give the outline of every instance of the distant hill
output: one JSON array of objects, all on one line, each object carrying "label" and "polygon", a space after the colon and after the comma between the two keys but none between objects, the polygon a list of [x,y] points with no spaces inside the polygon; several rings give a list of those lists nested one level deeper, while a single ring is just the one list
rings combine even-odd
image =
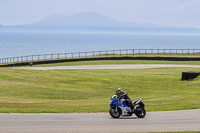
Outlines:
[{"label": "distant hill", "polygon": [[8,26],[4,26],[0,24],[0,29],[9,31],[16,30],[28,31],[33,30],[42,30],[71,31],[77,31],[108,32],[126,32],[147,33],[170,33],[187,34],[191,34],[189,33],[196,34],[200,34],[200,29],[194,28],[183,28],[171,26],[157,25],[151,24],[147,24],[131,23],[118,21],[104,16],[93,12],[83,12],[85,13],[81,13],[70,16],[66,16],[57,14],[52,15],[37,22],[29,24],[22,25]]},{"label": "distant hill", "polygon": [[93,12],[83,12],[85,13],[81,13],[70,16],[66,16],[57,14],[52,15],[40,21],[30,24],[26,25],[32,26],[47,27],[158,27],[158,25],[146,24],[142,24],[132,23],[122,22],[109,18]]},{"label": "distant hill", "polygon": [[37,22],[30,25],[39,26],[44,26],[63,27],[95,27],[104,26],[108,27],[113,26],[118,26],[122,23],[109,18],[103,16],[92,12],[87,12],[85,13],[81,13],[71,16],[67,16],[56,14],[48,17],[38,22]]}]

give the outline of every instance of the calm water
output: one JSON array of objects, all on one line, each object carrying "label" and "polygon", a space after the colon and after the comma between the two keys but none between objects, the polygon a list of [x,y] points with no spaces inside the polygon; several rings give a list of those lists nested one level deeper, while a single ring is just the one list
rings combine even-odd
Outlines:
[{"label": "calm water", "polygon": [[80,34],[58,33],[11,33],[13,32],[1,33],[0,31],[0,58],[9,57],[29,55],[46,54],[59,53],[82,52],[89,51],[110,50],[127,49],[142,48],[140,49],[147,48],[155,48],[153,49],[162,48],[174,48],[176,49],[181,48],[186,49],[190,48],[199,49],[200,47],[200,36],[192,36],[170,35],[151,35],[117,34]]}]

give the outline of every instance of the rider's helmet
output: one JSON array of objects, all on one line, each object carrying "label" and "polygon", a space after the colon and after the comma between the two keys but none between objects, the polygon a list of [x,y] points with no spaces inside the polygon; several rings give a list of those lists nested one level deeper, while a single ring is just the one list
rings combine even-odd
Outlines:
[{"label": "rider's helmet", "polygon": [[122,89],[120,88],[119,87],[116,91],[116,95],[120,95],[118,94],[122,93]]}]

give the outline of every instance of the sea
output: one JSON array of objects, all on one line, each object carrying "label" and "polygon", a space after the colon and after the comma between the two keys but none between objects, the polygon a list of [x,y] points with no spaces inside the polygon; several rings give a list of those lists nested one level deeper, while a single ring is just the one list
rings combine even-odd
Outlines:
[{"label": "sea", "polygon": [[21,56],[34,55],[45,54],[68,53],[80,52],[95,51],[111,50],[130,49],[200,49],[200,35],[170,35],[148,34],[136,34],[116,33],[118,34],[112,33],[69,33],[49,32],[51,33],[45,32],[0,32],[0,58],[4,58]]}]

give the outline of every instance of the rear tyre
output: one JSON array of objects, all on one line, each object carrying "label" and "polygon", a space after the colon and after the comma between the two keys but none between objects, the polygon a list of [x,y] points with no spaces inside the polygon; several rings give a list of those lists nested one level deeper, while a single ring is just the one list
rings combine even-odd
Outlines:
[{"label": "rear tyre", "polygon": [[110,115],[114,118],[119,118],[121,115],[120,111],[121,112],[119,108],[118,107],[117,112],[115,108],[113,110],[113,108],[109,110]]},{"label": "rear tyre", "polygon": [[135,115],[139,118],[144,118],[146,115],[146,110],[143,108],[139,109],[135,112]]}]

